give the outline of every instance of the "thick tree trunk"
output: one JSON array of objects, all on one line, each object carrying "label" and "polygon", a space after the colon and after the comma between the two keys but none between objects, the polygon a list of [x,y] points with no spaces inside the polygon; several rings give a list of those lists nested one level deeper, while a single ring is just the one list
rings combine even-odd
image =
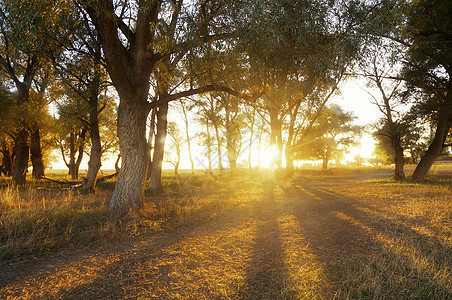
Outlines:
[{"label": "thick tree trunk", "polygon": [[167,121],[168,103],[159,107],[157,114],[157,132],[155,140],[154,150],[152,162],[151,166],[150,187],[151,192],[155,194],[162,190],[162,184],[161,179],[163,158],[164,156],[164,148],[166,139],[167,131]]},{"label": "thick tree trunk", "polygon": [[148,113],[146,106],[146,101],[139,101],[140,99],[131,99],[125,103],[122,98],[118,111],[118,122],[117,127],[120,146],[120,153],[122,161],[121,167],[109,207],[109,214],[114,215],[121,215],[127,213],[129,209],[137,209],[142,206],[144,195],[144,187],[146,171],[147,144],[146,139],[146,120]]},{"label": "thick tree trunk", "polygon": [[327,170],[329,161],[329,159],[325,157],[324,159],[323,157],[322,164],[322,168],[323,170]]},{"label": "thick tree trunk", "polygon": [[12,182],[16,185],[25,184],[26,180],[26,174],[28,166],[29,156],[29,151],[28,142],[29,132],[25,129],[21,129],[17,134],[14,140],[14,152],[15,156],[14,161]]},{"label": "thick tree trunk", "polygon": [[405,179],[404,168],[404,158],[403,149],[400,143],[400,139],[397,135],[397,137],[393,137],[393,141],[394,157],[395,168],[394,173],[394,179],[399,180],[403,180]]},{"label": "thick tree trunk", "polygon": [[43,179],[41,178],[45,176],[45,167],[44,167],[42,151],[41,146],[41,141],[39,128],[36,127],[31,134],[30,150],[31,156],[32,168],[33,166],[32,173],[32,177],[36,179]]},{"label": "thick tree trunk", "polygon": [[417,182],[425,180],[427,174],[431,167],[438,157],[443,149],[444,142],[449,132],[451,126],[451,122],[448,118],[447,114],[441,114],[437,124],[437,126],[434,138],[428,149],[422,157],[413,174],[412,179]]},{"label": "thick tree trunk", "polygon": [[293,154],[292,145],[286,144],[285,155],[286,171],[288,174],[292,174],[294,169],[294,161]]},{"label": "thick tree trunk", "polygon": [[217,144],[217,148],[218,162],[220,173],[221,175],[222,173],[224,168],[222,163],[221,148],[221,138],[220,138],[218,126],[215,123],[214,125],[215,131]]}]

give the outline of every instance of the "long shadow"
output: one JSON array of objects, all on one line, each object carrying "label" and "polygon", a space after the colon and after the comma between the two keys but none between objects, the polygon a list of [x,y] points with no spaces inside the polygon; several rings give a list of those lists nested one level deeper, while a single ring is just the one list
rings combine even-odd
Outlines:
[{"label": "long shadow", "polygon": [[[363,298],[370,297],[409,298],[415,295],[422,298],[430,298],[434,296],[444,297],[450,295],[445,287],[438,284],[434,278],[428,278],[413,266],[409,258],[392,250],[375,236],[384,236],[395,237],[401,234],[407,235],[411,239],[416,239],[419,244],[440,244],[435,238],[424,236],[413,230],[374,213],[358,210],[359,204],[342,195],[324,191],[319,188],[300,183],[299,188],[300,197],[307,199],[304,204],[300,204],[297,213],[301,230],[310,243],[312,251],[316,254],[324,266],[328,276],[337,292],[339,291],[338,298]],[[362,278],[355,278],[352,285],[358,286],[361,285],[367,288],[355,289],[350,286],[350,282],[344,288],[344,281],[350,281],[347,275],[352,270],[357,271],[356,275],[368,273]],[[387,278],[382,281],[384,286],[374,287],[371,278]],[[430,260],[429,253],[418,246],[414,251]],[[350,217],[354,222],[339,217],[340,213],[346,217]],[[399,277],[407,281],[400,281],[394,280],[394,275]],[[445,253],[451,248],[444,248]]]},{"label": "long shadow", "polygon": [[285,273],[281,235],[278,222],[278,211],[274,193],[275,183],[272,179],[268,179],[264,186],[263,199],[255,203],[257,215],[259,222],[256,232],[254,248],[252,256],[246,271],[246,276],[245,283],[238,293],[239,299],[294,299],[290,291],[286,291],[285,288],[287,278]]},{"label": "long shadow", "polygon": [[[384,233],[392,238],[396,239],[401,236],[405,237],[409,240],[417,241],[408,246],[413,248],[415,252],[430,258],[433,248],[438,249],[446,253],[451,253],[438,261],[435,261],[435,257],[430,261],[436,264],[441,263],[446,263],[446,265],[452,265],[452,247],[442,242],[439,238],[422,234],[405,225],[406,224],[416,225],[414,223],[421,221],[420,219],[412,220],[407,216],[406,216],[392,212],[391,213],[400,222],[396,222],[393,220],[382,216],[386,213],[386,211],[361,203],[356,197],[348,197],[344,195],[321,188],[317,188],[318,193],[325,197],[332,195],[337,199],[348,199],[353,201],[349,205],[352,207],[354,212],[352,216],[363,224],[370,226],[374,229]],[[429,247],[420,247],[420,245],[429,245]]]},{"label": "long shadow", "polygon": [[[244,221],[240,217],[234,218],[242,212],[234,211],[234,215],[227,215],[220,217],[228,220],[220,223],[208,222],[172,230],[158,234],[146,234],[138,238],[124,238],[104,244],[98,244],[95,248],[87,249],[75,249],[76,254],[69,257],[67,253],[48,255],[38,258],[42,263],[32,262],[36,265],[29,269],[26,261],[17,266],[13,266],[8,269],[17,270],[10,276],[1,278],[0,285],[0,298],[8,296],[3,288],[13,284],[13,290],[20,295],[21,287],[16,284],[31,280],[44,281],[46,277],[60,272],[71,274],[83,273],[83,268],[97,268],[94,275],[85,283],[66,290],[62,289],[54,296],[49,295],[45,297],[68,298],[80,299],[85,294],[87,299],[100,298],[116,298],[122,295],[123,288],[115,283],[114,273],[120,270],[122,274],[132,273],[132,270],[122,266],[125,261],[129,265],[139,264],[157,259],[162,256],[164,251],[195,234],[204,233],[210,233],[221,230],[230,230],[240,225]],[[121,257],[112,263],[110,258],[115,256]],[[93,263],[91,259],[95,259],[95,265],[89,265]],[[74,248],[69,251],[74,252]]]}]

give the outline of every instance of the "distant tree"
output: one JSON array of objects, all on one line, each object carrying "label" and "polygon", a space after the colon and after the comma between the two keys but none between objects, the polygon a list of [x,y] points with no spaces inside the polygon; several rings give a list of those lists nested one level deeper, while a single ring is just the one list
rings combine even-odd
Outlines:
[{"label": "distant tree", "polygon": [[187,143],[189,159],[191,164],[191,171],[193,175],[194,173],[194,167],[195,169],[194,162],[192,156],[191,145],[191,141],[189,129],[189,120],[187,112],[187,108],[185,103],[181,101],[180,103],[180,107],[182,114],[183,119],[185,126],[186,141]]},{"label": "distant tree", "polygon": [[362,128],[352,123],[357,118],[350,112],[344,113],[340,107],[336,105],[333,105],[325,109],[324,111],[317,120],[309,134],[304,139],[300,141],[300,145],[297,149],[297,154],[300,159],[312,158],[323,160],[322,169],[327,169],[329,161],[336,156],[338,152],[343,152],[349,147],[357,144]]},{"label": "distant tree", "polygon": [[180,163],[181,157],[181,152],[183,145],[186,141],[184,138],[182,133],[179,128],[175,122],[168,122],[167,132],[169,139],[169,149],[165,153],[165,160],[173,165],[174,169],[175,175],[178,175],[178,171]]},{"label": "distant tree", "polygon": [[408,132],[407,124],[403,120],[403,115],[399,108],[401,100],[401,88],[403,83],[401,79],[398,79],[395,73],[400,66],[398,62],[401,58],[402,49],[393,43],[384,43],[384,41],[380,41],[366,49],[364,56],[367,56],[367,60],[361,59],[360,68],[368,81],[368,87],[375,88],[378,92],[367,92],[373,99],[372,103],[377,106],[383,116],[379,124],[379,128],[376,132],[374,136],[380,139],[381,143],[390,147],[395,166],[394,173],[394,179],[401,180],[405,179],[404,168],[405,163],[403,141]]}]

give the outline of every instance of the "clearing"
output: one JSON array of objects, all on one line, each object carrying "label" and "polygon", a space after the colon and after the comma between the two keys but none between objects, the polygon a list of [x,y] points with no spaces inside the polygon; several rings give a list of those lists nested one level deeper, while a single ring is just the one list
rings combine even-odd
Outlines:
[{"label": "clearing", "polygon": [[[452,201],[450,181],[420,185],[409,183],[397,183],[388,179],[392,173],[384,170],[367,173],[316,175],[301,172],[286,180],[270,173],[245,173],[227,177],[228,185],[211,184],[215,191],[203,197],[211,198],[206,205],[222,207],[223,212],[197,222],[191,219],[181,225],[155,232],[148,231],[135,235],[119,235],[106,241],[90,243],[84,246],[78,244],[47,252],[8,258],[0,263],[0,298],[81,299],[116,299],[120,298],[165,299],[365,299],[452,299],[452,228],[451,221]],[[172,214],[184,209],[182,203],[198,201],[196,197],[188,202],[174,202]]]}]

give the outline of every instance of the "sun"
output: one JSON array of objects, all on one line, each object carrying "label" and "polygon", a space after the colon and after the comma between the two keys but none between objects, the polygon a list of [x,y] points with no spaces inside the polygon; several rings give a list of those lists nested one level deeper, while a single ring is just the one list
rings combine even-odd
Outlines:
[{"label": "sun", "polygon": [[259,164],[262,167],[268,168],[272,166],[275,160],[278,153],[278,151],[274,148],[276,147],[269,147],[261,148],[260,150],[259,157],[256,155],[255,162],[257,166],[258,162],[258,158],[259,158]]}]

